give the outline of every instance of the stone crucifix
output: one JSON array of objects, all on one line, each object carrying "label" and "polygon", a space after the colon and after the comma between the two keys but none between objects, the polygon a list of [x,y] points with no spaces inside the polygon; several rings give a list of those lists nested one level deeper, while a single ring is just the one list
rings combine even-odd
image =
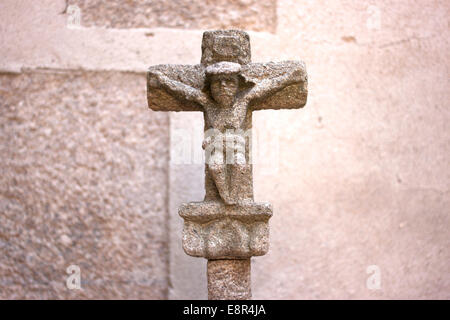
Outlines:
[{"label": "stone crucifix", "polygon": [[149,108],[156,111],[203,111],[205,136],[202,146],[205,150],[205,197],[203,202],[193,202],[182,204],[179,209],[179,214],[184,220],[182,243],[184,251],[189,255],[208,259],[207,269],[209,299],[251,299],[250,272],[250,257],[265,255],[269,247],[269,230],[268,221],[272,215],[271,204],[254,202],[251,153],[251,139],[252,111],[268,109],[290,109],[304,107],[307,99],[307,75],[304,63],[295,61],[260,63],[251,63],[250,42],[248,34],[237,30],[204,31],[202,45],[202,56],[200,65],[157,65],[149,68],[147,80],[147,95]]}]

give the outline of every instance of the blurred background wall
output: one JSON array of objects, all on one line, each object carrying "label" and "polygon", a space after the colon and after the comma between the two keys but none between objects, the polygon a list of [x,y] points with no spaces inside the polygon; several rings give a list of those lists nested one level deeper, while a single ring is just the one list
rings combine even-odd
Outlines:
[{"label": "blurred background wall", "polygon": [[[448,1],[379,0],[311,1],[242,0],[224,1],[46,1],[2,0],[0,10],[0,299],[30,298],[161,299],[206,298],[205,260],[185,256],[180,243],[182,220],[175,211],[179,203],[203,198],[203,166],[198,158],[203,128],[201,113],[160,113],[147,110],[145,69],[150,65],[165,63],[199,64],[202,30],[237,27],[250,32],[253,62],[300,59],[306,62],[309,76],[309,98],[303,110],[263,111],[254,113],[255,200],[272,202],[275,211],[271,224],[271,251],[265,256],[252,259],[253,298],[258,299],[329,299],[450,298],[450,190],[449,27],[450,5]],[[69,265],[79,266],[82,290],[70,290],[66,284]]]}]

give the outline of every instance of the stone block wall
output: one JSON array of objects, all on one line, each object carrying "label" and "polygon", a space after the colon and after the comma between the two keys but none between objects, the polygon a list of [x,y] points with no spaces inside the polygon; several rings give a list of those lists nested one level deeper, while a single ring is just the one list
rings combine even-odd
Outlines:
[{"label": "stone block wall", "polygon": [[[111,298],[162,299],[167,296],[168,278],[167,194],[168,132],[168,116],[164,114],[152,114],[145,112],[145,77],[139,74],[118,72],[52,71],[26,71],[19,74],[1,74],[0,79],[1,96],[0,139],[1,168],[0,187],[1,233],[0,298],[42,298],[47,299],[84,298],[107,299]],[[81,271],[81,290],[68,290],[66,286],[67,268],[71,265],[78,265]]]}]

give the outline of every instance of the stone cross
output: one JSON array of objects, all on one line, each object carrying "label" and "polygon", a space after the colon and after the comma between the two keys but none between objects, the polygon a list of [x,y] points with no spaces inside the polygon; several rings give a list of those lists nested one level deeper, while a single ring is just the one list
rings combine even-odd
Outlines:
[{"label": "stone cross", "polygon": [[260,63],[251,63],[250,40],[246,32],[235,30],[204,31],[203,37],[201,63],[197,65],[157,65],[149,68],[147,80],[147,95],[149,108],[156,111],[203,111],[205,136],[202,146],[205,150],[205,187],[206,191],[204,201],[181,204],[179,214],[184,220],[182,243],[184,251],[189,255],[208,259],[208,299],[251,299],[250,278],[250,257],[267,254],[269,244],[269,230],[268,221],[272,215],[271,204],[254,202],[251,153],[251,141],[252,111],[268,109],[286,109],[301,108],[306,104],[307,94],[307,75],[304,63],[295,61]]}]

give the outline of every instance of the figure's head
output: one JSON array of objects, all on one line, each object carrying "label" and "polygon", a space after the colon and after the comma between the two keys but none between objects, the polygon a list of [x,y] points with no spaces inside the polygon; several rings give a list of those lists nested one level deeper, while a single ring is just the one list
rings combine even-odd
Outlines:
[{"label": "figure's head", "polygon": [[233,103],[239,87],[239,73],[241,68],[240,64],[235,63],[231,62],[221,62],[211,65],[206,68],[206,75],[210,84],[210,89],[213,99],[223,107],[230,107]]}]

